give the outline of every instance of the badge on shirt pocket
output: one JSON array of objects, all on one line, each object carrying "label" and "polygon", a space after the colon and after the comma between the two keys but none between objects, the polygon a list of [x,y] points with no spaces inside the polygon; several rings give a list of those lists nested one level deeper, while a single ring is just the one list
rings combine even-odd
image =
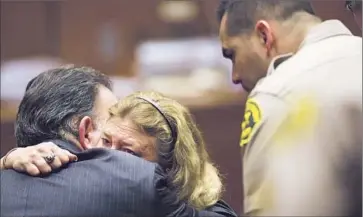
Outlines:
[{"label": "badge on shirt pocket", "polygon": [[243,123],[242,121],[241,127],[242,131],[240,141],[240,146],[242,147],[249,143],[252,137],[253,133],[254,130],[261,120],[262,115],[261,112],[260,108],[256,101],[251,98],[250,97],[247,101],[245,109],[244,118]]}]

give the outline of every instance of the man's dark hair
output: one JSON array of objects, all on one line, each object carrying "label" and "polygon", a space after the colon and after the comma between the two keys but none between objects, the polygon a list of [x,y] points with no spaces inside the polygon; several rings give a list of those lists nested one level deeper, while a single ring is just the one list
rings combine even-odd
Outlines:
[{"label": "man's dark hair", "polygon": [[79,121],[85,116],[93,116],[92,112],[96,96],[98,92],[98,88],[102,85],[111,90],[111,82],[107,76],[89,67],[64,67],[54,69],[44,72],[31,80],[28,84],[26,88],[25,94],[20,104],[16,118],[15,131],[17,145],[21,147],[35,145],[46,140],[57,139],[65,139],[63,134],[69,134],[78,137],[78,129]]},{"label": "man's dark hair", "polygon": [[220,24],[223,17],[227,13],[227,34],[231,36],[235,36],[246,31],[253,29],[255,22],[259,19],[267,19],[267,18],[279,20],[285,20],[292,16],[296,12],[303,11],[308,13],[312,15],[315,15],[310,3],[310,1],[306,0],[221,0],[219,6],[217,10],[217,17]]}]

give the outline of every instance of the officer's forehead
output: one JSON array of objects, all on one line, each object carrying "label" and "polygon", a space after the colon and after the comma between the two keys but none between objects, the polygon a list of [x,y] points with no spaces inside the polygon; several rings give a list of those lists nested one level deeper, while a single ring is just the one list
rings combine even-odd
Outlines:
[{"label": "officer's forehead", "polygon": [[227,14],[225,14],[222,18],[219,29],[219,37],[222,44],[222,47],[225,47],[225,43],[227,43],[229,38],[227,32]]},{"label": "officer's forehead", "polygon": [[219,36],[221,43],[223,49],[234,49],[241,43],[247,38],[245,34],[241,34],[230,36],[228,33],[228,27],[227,22],[228,24],[228,18],[227,14],[225,14],[222,19],[221,22],[219,29]]}]

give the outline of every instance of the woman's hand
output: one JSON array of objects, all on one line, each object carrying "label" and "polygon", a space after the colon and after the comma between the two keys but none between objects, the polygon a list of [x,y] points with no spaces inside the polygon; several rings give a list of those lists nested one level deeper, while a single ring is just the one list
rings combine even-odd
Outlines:
[{"label": "woman's hand", "polygon": [[[53,143],[51,142],[46,142],[36,145],[23,148],[18,148],[10,152],[1,159],[2,163],[2,169],[13,169],[19,172],[24,172],[30,175],[35,176],[42,174],[46,174],[51,172],[51,171],[71,162],[77,161],[77,156],[73,154],[66,150],[62,149]],[[50,160],[46,160],[47,156],[49,158],[50,155]]]}]

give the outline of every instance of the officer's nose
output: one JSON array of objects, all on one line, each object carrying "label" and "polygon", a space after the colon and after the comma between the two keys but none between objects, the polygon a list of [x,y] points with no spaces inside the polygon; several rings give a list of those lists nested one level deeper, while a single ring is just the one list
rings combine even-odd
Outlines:
[{"label": "officer's nose", "polygon": [[234,69],[232,72],[232,82],[235,84],[240,84],[241,82],[240,77],[239,79],[238,73],[234,72],[236,71]]},{"label": "officer's nose", "polygon": [[237,85],[241,83],[241,81],[237,79],[233,79],[233,83]]}]

